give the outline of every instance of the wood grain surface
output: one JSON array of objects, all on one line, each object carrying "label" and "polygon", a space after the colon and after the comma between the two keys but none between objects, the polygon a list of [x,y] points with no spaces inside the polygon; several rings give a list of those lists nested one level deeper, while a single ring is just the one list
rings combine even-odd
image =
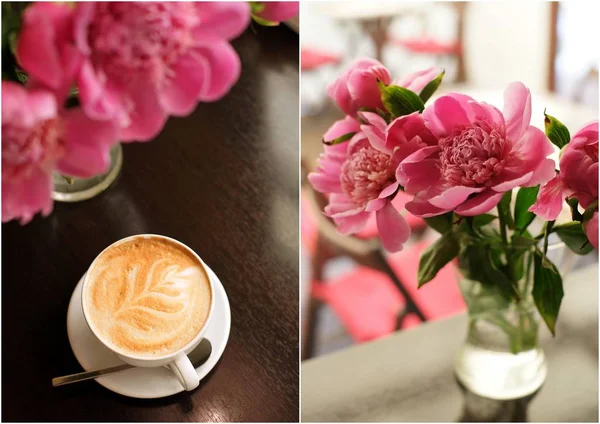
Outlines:
[{"label": "wood grain surface", "polygon": [[[76,204],[57,204],[48,218],[37,217],[25,228],[13,222],[2,226],[2,421],[299,421],[298,304],[298,55],[298,35],[284,27],[250,29],[233,44],[242,59],[242,74],[239,82],[226,97],[216,103],[200,105],[190,117],[170,119],[161,134],[150,143],[125,144],[123,170],[115,184],[98,197]],[[120,238],[139,233],[159,233],[178,239],[194,249],[222,279],[233,310],[230,340],[220,362],[195,391],[156,400],[137,400],[114,394],[93,381],[57,388],[50,386],[53,377],[81,371],[68,343],[66,328],[67,307],[73,289],[96,255],[105,247]]]}]

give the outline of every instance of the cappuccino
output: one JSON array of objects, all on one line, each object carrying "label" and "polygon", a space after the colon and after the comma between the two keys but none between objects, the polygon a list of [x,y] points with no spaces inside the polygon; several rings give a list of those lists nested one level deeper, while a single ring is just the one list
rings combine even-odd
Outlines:
[{"label": "cappuccino", "polygon": [[97,258],[88,272],[83,300],[89,324],[108,346],[121,354],[150,357],[167,355],[186,346],[202,329],[210,312],[212,292],[208,275],[197,257],[183,246],[169,240],[158,237],[142,236],[127,240],[107,249]]}]

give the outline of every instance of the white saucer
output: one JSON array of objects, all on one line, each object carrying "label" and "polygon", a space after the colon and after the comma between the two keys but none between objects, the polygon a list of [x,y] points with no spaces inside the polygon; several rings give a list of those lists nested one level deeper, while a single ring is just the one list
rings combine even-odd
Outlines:
[{"label": "white saucer", "polygon": [[[82,277],[75,289],[71,298],[67,315],[67,328],[69,341],[74,354],[81,366],[87,371],[122,364],[122,362],[93,335],[84,318],[81,303]],[[112,391],[125,396],[137,398],[159,398],[168,396],[181,392],[183,388],[173,373],[164,367],[154,368],[135,368],[115,374],[97,378],[98,383]],[[226,293],[222,284],[214,272],[207,266],[209,276],[213,283],[215,294],[214,312],[205,336],[212,343],[212,353],[208,360],[196,369],[199,379],[202,380],[214,367],[222,355],[229,337],[231,321],[231,314],[229,302]]]}]

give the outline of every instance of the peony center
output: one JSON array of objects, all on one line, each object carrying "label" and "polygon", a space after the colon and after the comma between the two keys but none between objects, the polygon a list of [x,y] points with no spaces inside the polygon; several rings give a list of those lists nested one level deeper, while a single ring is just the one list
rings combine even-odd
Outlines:
[{"label": "peony center", "polygon": [[64,131],[64,121],[60,118],[54,118],[37,123],[33,128],[25,128],[9,125],[2,125],[2,135],[3,139],[2,150],[3,175],[28,174],[32,168],[40,168],[48,171],[53,169],[55,163],[65,152]]},{"label": "peony center", "polygon": [[100,69],[112,80],[122,83],[134,81],[138,78],[144,78],[160,85],[169,75],[170,69],[183,54],[187,53],[193,43],[192,29],[199,23],[193,3],[182,2],[164,3],[122,2],[97,3],[95,17],[90,25],[88,42],[92,51],[92,60],[96,68]]},{"label": "peony center", "polygon": [[378,198],[382,190],[391,184],[395,182],[395,171],[397,166],[390,156],[374,148],[367,142],[363,142],[362,144],[355,146],[349,157],[342,166],[341,179],[342,189],[356,205],[365,206],[371,200]]},{"label": "peony center", "polygon": [[500,133],[485,124],[476,123],[453,134],[439,141],[439,145],[441,149],[440,158],[440,166],[442,175],[446,181],[454,185],[474,187],[489,186],[493,177],[500,173],[504,166],[505,149],[509,145]]}]

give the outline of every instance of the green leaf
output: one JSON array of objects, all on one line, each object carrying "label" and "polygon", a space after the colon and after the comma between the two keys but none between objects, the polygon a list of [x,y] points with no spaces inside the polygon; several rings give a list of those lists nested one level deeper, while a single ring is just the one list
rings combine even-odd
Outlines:
[{"label": "green leaf", "polygon": [[250,2],[251,13],[253,14],[257,14],[261,12],[265,9],[265,5],[264,2]]},{"label": "green leaf", "polygon": [[535,217],[534,213],[527,211],[536,201],[539,189],[539,185],[534,187],[520,188],[517,194],[514,210],[514,220],[516,228],[521,231],[525,230],[531,223]]},{"label": "green leaf", "polygon": [[511,245],[517,250],[526,250],[534,246],[539,242],[531,237],[527,237],[519,234],[513,234],[511,242],[512,242]]},{"label": "green leaf", "polygon": [[502,219],[510,229],[515,229],[515,225],[510,209],[511,199],[512,195],[512,191],[508,191],[507,190],[498,204],[498,209]]},{"label": "green leaf", "polygon": [[550,269],[543,265],[543,256],[536,252],[534,259],[534,284],[532,292],[535,303],[539,312],[552,334],[555,335],[555,327],[562,299],[564,294],[563,289],[561,276],[556,269],[555,265],[548,261],[552,269]]},{"label": "green leaf", "polygon": [[419,95],[423,103],[426,103],[429,98],[433,95],[440,85],[445,74],[445,70],[443,70],[438,76],[427,84],[422,90]]},{"label": "green leaf", "polygon": [[408,115],[414,112],[422,112],[424,109],[424,103],[418,95],[410,90],[402,87],[390,85],[391,86],[385,86],[380,80],[378,83],[380,89],[382,101],[387,110],[391,113],[393,118]]},{"label": "green leaf", "polygon": [[445,266],[449,262],[459,254],[459,245],[452,232],[448,232],[443,235],[433,244],[423,252],[420,259],[418,273],[418,287],[422,286],[434,278],[439,270]]},{"label": "green leaf", "polygon": [[596,211],[598,211],[598,200],[595,200],[595,201],[589,204],[587,208],[586,208],[582,217],[583,219],[583,223],[585,223],[591,219]]},{"label": "green leaf", "polygon": [[581,223],[577,222],[571,222],[554,227],[554,231],[565,244],[575,253],[580,255],[584,255],[589,253],[593,250],[593,246],[589,244],[586,244],[587,238],[583,230]]},{"label": "green leaf", "polygon": [[545,256],[547,252],[548,247],[548,243],[549,237],[552,232],[553,227],[555,223],[555,219],[551,221],[547,221],[545,224],[544,232],[543,245],[543,254],[545,258]]},{"label": "green leaf", "polygon": [[480,282],[485,285],[493,285],[509,300],[513,298],[518,299],[520,297],[516,286],[498,266],[495,262],[494,257],[498,255],[488,246],[483,244],[475,244],[470,246],[464,247],[461,253],[461,269],[467,272],[466,277]]},{"label": "green leaf", "polygon": [[440,215],[427,218],[424,218],[428,225],[435,230],[441,234],[444,234],[452,228],[452,212],[448,212],[448,213]]},{"label": "green leaf", "polygon": [[473,222],[473,227],[481,227],[486,225],[498,218],[497,216],[489,214],[482,214],[474,217]]},{"label": "green leaf", "polygon": [[329,141],[322,140],[323,144],[330,146],[342,143],[347,141],[351,139],[356,133],[357,132],[350,132],[352,133],[347,133],[333,140]]},{"label": "green leaf", "polygon": [[545,121],[545,132],[550,141],[554,144],[561,149],[568,144],[571,138],[567,127],[563,124],[557,119],[552,116],[547,114],[544,111]]},{"label": "green leaf", "polygon": [[583,220],[583,215],[579,212],[578,207],[578,201],[575,197],[567,198],[567,202],[571,210],[572,218],[573,221],[577,221],[582,222]]},{"label": "green leaf", "polygon": [[251,16],[254,21],[259,24],[263,26],[269,26],[267,27],[277,26],[281,23],[280,22],[272,21],[270,21],[258,16],[259,15],[252,14]]}]

